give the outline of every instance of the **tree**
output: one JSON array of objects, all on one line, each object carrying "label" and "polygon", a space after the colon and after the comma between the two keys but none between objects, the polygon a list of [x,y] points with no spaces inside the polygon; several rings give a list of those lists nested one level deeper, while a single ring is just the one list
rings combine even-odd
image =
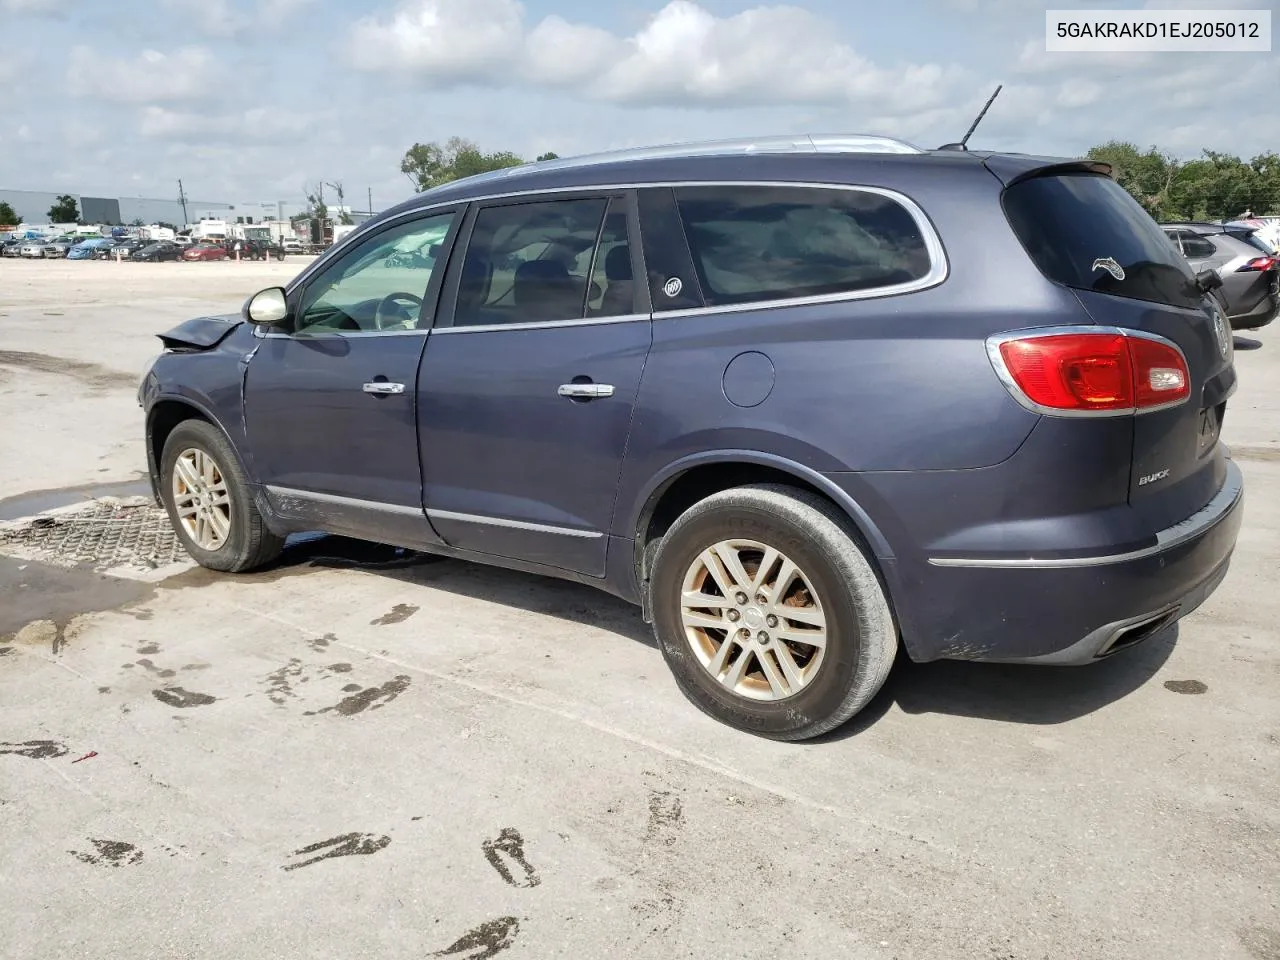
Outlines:
[{"label": "tree", "polygon": [[559,159],[559,155],[553,152],[547,152],[536,157],[537,162]]},{"label": "tree", "polygon": [[400,168],[420,192],[448,182],[465,177],[523,164],[524,160],[514,153],[503,151],[484,154],[474,142],[456,136],[449,139],[443,146],[437,143],[416,143],[405,152]]},{"label": "tree", "polygon": [[337,196],[337,205],[340,211],[339,218],[340,225],[352,225],[353,221],[345,205],[345,197],[343,185],[341,181],[325,184],[334,190]]},{"label": "tree", "polygon": [[1142,153],[1131,143],[1112,141],[1099,147],[1092,148],[1088,154],[1089,158],[1109,163],[1117,181],[1157,219],[1167,218],[1173,215],[1169,195],[1181,165],[1174,157],[1160,153],[1154,146]]},{"label": "tree", "polygon": [[319,182],[313,185],[304,185],[303,189],[309,207],[308,214],[312,219],[323,220],[328,217],[328,209],[323,196],[324,182]]},{"label": "tree", "polygon": [[79,217],[78,205],[74,196],[68,195],[60,195],[53,206],[49,207],[48,216],[52,223],[69,223],[78,221]]},{"label": "tree", "polygon": [[15,226],[22,222],[22,219],[8,202],[0,201],[0,224],[8,226]]},{"label": "tree", "polygon": [[1259,216],[1280,214],[1280,155],[1273,152],[1261,154],[1248,161],[1232,155],[1204,149],[1201,157],[1183,162],[1152,147],[1143,153],[1132,144],[1114,141],[1089,150],[1089,157],[1111,163],[1114,177],[1156,218],[1162,220],[1228,220],[1238,218],[1248,210]]},{"label": "tree", "polygon": [[141,227],[146,225],[144,219],[137,217],[131,220],[129,225],[133,227]]}]

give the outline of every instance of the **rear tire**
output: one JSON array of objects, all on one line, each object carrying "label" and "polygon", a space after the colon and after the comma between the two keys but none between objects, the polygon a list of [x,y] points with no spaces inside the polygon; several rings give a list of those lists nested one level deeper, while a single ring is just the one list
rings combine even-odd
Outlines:
[{"label": "rear tire", "polygon": [[654,634],[680,689],[698,708],[727,725],[768,738],[792,741],[817,737],[843,724],[872,699],[886,680],[898,646],[895,623],[878,576],[848,528],[848,521],[832,504],[815,494],[782,485],[762,484],[728,489],[699,502],[675,521],[657,548],[650,584]]},{"label": "rear tire", "polygon": [[272,561],[282,552],[284,541],[269,531],[256,507],[246,477],[228,440],[215,426],[203,420],[191,419],[178,424],[166,439],[160,462],[160,494],[175,532],[192,558],[206,568],[227,572],[245,572]]}]

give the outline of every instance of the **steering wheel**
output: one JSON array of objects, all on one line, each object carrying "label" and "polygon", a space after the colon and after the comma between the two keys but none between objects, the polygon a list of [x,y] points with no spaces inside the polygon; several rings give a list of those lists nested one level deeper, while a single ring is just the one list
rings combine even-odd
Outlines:
[{"label": "steering wheel", "polygon": [[412,319],[412,315],[397,301],[408,301],[418,308],[422,305],[422,298],[407,292],[394,292],[382,298],[378,303],[374,312],[374,326],[376,330],[395,329],[407,329]]}]

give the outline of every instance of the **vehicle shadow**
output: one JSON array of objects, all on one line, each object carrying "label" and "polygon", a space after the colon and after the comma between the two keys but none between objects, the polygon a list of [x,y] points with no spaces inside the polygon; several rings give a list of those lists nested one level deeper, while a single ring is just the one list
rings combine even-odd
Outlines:
[{"label": "vehicle shadow", "polygon": [[472,563],[336,536],[292,538],[273,568],[281,573],[303,567],[322,567],[364,570],[410,584],[426,586],[463,596],[563,619],[577,625],[597,627],[657,649],[649,627],[640,617],[639,608],[590,586]]},{"label": "vehicle shadow", "polygon": [[[1171,654],[1178,639],[1178,623],[1140,644],[1089,666],[1051,667],[952,661],[916,664],[901,649],[884,688],[856,717],[828,735],[805,742],[818,744],[856,736],[877,722],[895,704],[907,714],[937,713],[1033,725],[1054,725],[1084,716],[1139,689],[1156,674]],[[276,576],[307,567],[349,568],[373,572],[399,581],[562,619],[571,624],[603,629],[655,649],[656,644],[637,607],[589,586],[334,536],[292,539],[275,567]]]},{"label": "vehicle shadow", "polygon": [[1238,335],[1233,336],[1233,345],[1235,350],[1243,350],[1248,351],[1260,349],[1263,344],[1260,340]]},{"label": "vehicle shadow", "polygon": [[913,663],[901,649],[885,686],[871,703],[848,723],[815,742],[844,739],[861,733],[881,718],[895,704],[907,714],[938,713],[1032,725],[1053,725],[1082,717],[1137,690],[1155,676],[1173,652],[1179,636],[1179,624],[1175,624],[1139,644],[1095,663],[1077,667],[1056,667],[952,661],[939,661],[921,664]]}]

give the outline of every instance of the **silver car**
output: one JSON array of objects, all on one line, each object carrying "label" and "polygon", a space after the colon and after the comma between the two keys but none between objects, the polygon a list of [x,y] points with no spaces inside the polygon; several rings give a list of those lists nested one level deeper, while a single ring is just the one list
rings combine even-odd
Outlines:
[{"label": "silver car", "polygon": [[48,241],[44,245],[44,258],[66,258],[70,249],[77,241],[71,239],[60,238]]},{"label": "silver car", "polygon": [[1280,260],[1268,245],[1250,229],[1220,224],[1188,222],[1161,224],[1166,234],[1187,259],[1195,271],[1212,270],[1222,279],[1222,287],[1218,291],[1232,329],[1256,329],[1270,323],[1280,312]]},{"label": "silver car", "polygon": [[44,258],[47,241],[43,240],[30,240],[21,245],[19,253],[22,258]]}]

